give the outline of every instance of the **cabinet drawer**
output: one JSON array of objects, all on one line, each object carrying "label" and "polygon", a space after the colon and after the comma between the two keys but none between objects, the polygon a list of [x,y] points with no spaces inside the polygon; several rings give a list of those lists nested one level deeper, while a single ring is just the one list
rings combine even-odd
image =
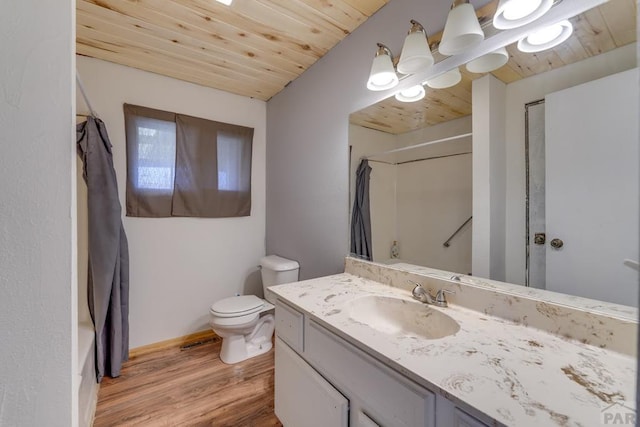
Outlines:
[{"label": "cabinet drawer", "polygon": [[435,423],[435,394],[402,377],[397,373],[342,339],[333,334],[317,323],[309,320],[305,332],[305,355],[318,370],[324,376],[347,396],[356,396],[361,403],[362,409],[381,425],[399,427],[403,426],[410,427],[418,426],[433,427]]},{"label": "cabinet drawer", "polygon": [[296,351],[299,353],[303,353],[303,335],[304,315],[293,308],[278,300],[276,304],[275,314],[276,328],[276,334],[284,341]]}]

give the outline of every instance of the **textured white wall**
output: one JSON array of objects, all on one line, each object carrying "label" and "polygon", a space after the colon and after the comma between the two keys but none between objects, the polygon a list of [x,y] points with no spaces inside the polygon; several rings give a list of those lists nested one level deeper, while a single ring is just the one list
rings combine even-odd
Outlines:
[{"label": "textured white wall", "polygon": [[75,135],[73,127],[74,31],[74,1],[3,1],[0,16],[0,56],[2,63],[0,67],[0,195],[0,388],[0,426],[70,426],[77,422],[74,384],[76,343],[75,274],[74,256],[75,248],[75,208],[72,187],[75,176]]},{"label": "textured white wall", "polygon": [[213,219],[195,218],[124,218],[124,225],[129,239],[130,261],[130,345],[135,347],[183,335],[208,328],[209,307],[215,300],[241,293],[261,295],[261,282],[257,265],[264,254],[265,226],[265,150],[266,106],[264,102],[93,59],[78,57],[78,67],[94,108],[106,124],[114,150],[114,161],[124,215],[126,167],[124,120],[122,103],[130,103],[254,128],[252,172],[252,209],[250,217]]}]

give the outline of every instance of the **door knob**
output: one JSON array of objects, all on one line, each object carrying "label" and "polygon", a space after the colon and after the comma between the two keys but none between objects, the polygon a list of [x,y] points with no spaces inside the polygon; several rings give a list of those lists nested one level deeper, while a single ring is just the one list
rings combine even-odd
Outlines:
[{"label": "door knob", "polygon": [[550,243],[551,247],[555,249],[559,249],[563,247],[564,244],[562,240],[557,238],[553,238]]}]

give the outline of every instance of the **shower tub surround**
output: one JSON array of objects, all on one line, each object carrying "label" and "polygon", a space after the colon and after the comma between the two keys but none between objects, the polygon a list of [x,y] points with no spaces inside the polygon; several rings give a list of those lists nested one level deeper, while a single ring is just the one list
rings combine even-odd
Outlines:
[{"label": "shower tub surround", "polygon": [[[632,411],[635,404],[637,309],[466,276],[459,282],[450,279],[451,273],[407,264],[383,265],[346,258],[345,273],[270,288],[278,298],[361,350],[423,387],[482,414],[493,425],[539,425],[580,426],[601,425],[607,411]],[[416,303],[411,298],[411,285],[407,280],[418,282],[433,293],[442,288],[457,292],[448,296],[449,308],[430,307],[448,315],[460,325],[460,330],[453,335],[437,339],[426,339],[411,333],[385,334],[352,319],[347,308],[352,301],[371,295],[399,298]]]}]

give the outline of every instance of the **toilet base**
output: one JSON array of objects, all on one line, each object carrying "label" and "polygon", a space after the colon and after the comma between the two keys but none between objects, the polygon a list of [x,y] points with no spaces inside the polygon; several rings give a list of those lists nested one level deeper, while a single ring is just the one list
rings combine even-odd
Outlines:
[{"label": "toilet base", "polygon": [[242,336],[238,337],[237,336],[223,339],[220,355],[221,361],[226,364],[234,364],[265,353],[269,351],[272,347],[272,342],[265,339],[263,343],[247,343]]},{"label": "toilet base", "polygon": [[223,339],[219,357],[224,364],[234,364],[265,353],[269,351],[273,345],[271,340],[274,330],[274,319],[273,315],[269,314],[260,318],[258,323],[250,334],[246,335],[232,334],[226,334],[222,336]]}]

